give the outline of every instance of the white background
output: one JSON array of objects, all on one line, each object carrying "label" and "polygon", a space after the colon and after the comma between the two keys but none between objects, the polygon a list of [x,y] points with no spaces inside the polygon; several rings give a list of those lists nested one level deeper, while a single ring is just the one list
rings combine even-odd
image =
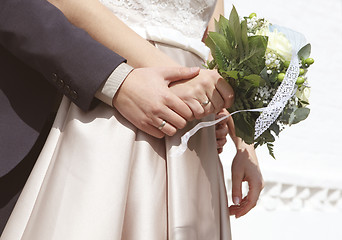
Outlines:
[{"label": "white background", "polygon": [[[314,206],[306,207],[287,208],[284,204],[269,210],[265,201],[258,205],[251,213],[239,219],[231,218],[233,238],[234,240],[261,239],[265,240],[300,239],[319,239],[342,240],[342,204],[342,159],[341,155],[342,141],[342,79],[342,0],[336,0],[286,0],[240,0],[236,1],[225,0],[225,13],[227,17],[234,3],[240,16],[247,16],[252,12],[256,12],[259,17],[263,17],[275,24],[281,25],[303,33],[312,46],[311,56],[316,60],[310,69],[308,75],[311,87],[310,106],[311,112],[308,119],[285,130],[275,142],[275,152],[277,161],[268,156],[267,148],[263,146],[257,149],[258,157],[265,181],[304,187],[312,189],[341,190],[337,201],[330,208],[319,206],[320,203],[324,203],[324,199]],[[230,163],[234,153],[234,145],[229,141],[221,155],[227,179],[230,179]]]}]

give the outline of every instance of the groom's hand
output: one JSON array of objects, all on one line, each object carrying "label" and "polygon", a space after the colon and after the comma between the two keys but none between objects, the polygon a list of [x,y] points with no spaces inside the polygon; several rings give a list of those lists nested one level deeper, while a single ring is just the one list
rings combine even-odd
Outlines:
[{"label": "groom's hand", "polygon": [[135,69],[128,75],[115,95],[113,99],[113,106],[129,121],[139,129],[153,136],[160,138],[166,134],[170,136],[174,135],[178,129],[185,127],[187,120],[193,119],[193,114],[190,108],[168,88],[171,82],[192,78],[198,75],[199,68],[170,67],[166,68],[141,68]]}]

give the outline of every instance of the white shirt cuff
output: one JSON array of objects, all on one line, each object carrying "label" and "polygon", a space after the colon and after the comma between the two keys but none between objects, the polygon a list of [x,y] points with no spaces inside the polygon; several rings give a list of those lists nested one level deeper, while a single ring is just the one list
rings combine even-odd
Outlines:
[{"label": "white shirt cuff", "polygon": [[112,106],[112,104],[113,98],[119,88],[128,75],[133,69],[131,66],[125,63],[121,63],[112,73],[107,80],[102,85],[96,93],[95,96],[97,98],[103,102],[111,106]]}]

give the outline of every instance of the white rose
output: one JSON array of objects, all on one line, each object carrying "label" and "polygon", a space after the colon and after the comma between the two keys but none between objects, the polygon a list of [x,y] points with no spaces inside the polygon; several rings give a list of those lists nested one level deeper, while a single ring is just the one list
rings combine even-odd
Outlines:
[{"label": "white rose", "polygon": [[309,102],[310,92],[311,94],[311,89],[308,87],[303,87],[305,88],[301,90],[297,90],[296,95],[300,100],[307,102]]},{"label": "white rose", "polygon": [[272,32],[270,32],[268,28],[264,28],[259,30],[256,32],[256,35],[268,36],[268,43],[267,48],[272,51],[277,52],[284,61],[289,61],[291,60],[292,52],[292,47],[289,41],[283,33],[277,31],[277,29],[276,29]]}]

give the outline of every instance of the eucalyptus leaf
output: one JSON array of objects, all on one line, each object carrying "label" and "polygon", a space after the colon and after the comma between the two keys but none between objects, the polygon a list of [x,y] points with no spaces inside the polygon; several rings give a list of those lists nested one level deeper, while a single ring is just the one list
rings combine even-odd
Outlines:
[{"label": "eucalyptus leaf", "polygon": [[302,107],[304,108],[299,108],[294,111],[291,115],[290,117],[290,121],[289,123],[290,125],[298,123],[301,121],[305,120],[308,116],[310,112],[310,109],[308,108]]},{"label": "eucalyptus leaf", "polygon": [[311,52],[311,44],[306,44],[305,46],[300,49],[298,53],[298,57],[301,59],[306,59],[310,56]]}]

